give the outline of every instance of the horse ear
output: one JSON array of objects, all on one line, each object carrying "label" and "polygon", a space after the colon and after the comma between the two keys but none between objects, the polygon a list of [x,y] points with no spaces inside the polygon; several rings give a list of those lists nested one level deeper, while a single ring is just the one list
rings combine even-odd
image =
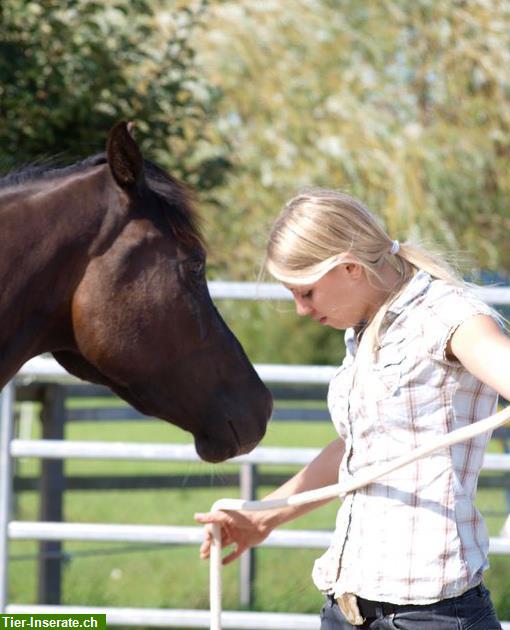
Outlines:
[{"label": "horse ear", "polygon": [[144,163],[143,158],[138,146],[134,140],[131,134],[133,127],[133,123],[128,123],[121,121],[112,128],[109,134],[107,142],[107,157],[111,172],[114,178],[119,185],[124,188],[132,187],[142,182],[143,178]]}]

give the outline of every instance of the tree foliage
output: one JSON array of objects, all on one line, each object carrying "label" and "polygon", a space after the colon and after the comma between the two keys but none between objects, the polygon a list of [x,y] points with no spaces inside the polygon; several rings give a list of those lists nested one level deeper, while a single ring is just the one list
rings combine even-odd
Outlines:
[{"label": "tree foliage", "polygon": [[384,219],[391,235],[402,240],[408,237],[438,244],[448,251],[469,255],[475,267],[509,272],[510,250],[506,244],[510,224],[508,159],[510,144],[510,11],[507,3],[491,0],[436,2],[432,0],[379,0],[375,2],[307,0],[283,3],[272,0],[235,0],[215,4],[206,42],[202,42],[209,75],[225,94],[221,104],[222,122],[234,146],[238,169],[221,194],[225,206],[235,209],[234,220],[219,217],[217,233],[224,239],[219,251],[231,251],[234,244],[238,259],[233,271],[240,277],[250,277],[258,263],[268,225],[288,197],[301,187],[316,185],[341,188],[361,198]]},{"label": "tree foliage", "polygon": [[107,130],[120,119],[136,120],[137,136],[146,152],[176,174],[205,191],[221,182],[229,165],[223,141],[209,123],[220,94],[196,70],[194,49],[190,43],[191,35],[202,28],[208,0],[173,2],[171,7],[147,0],[48,0],[41,2],[18,0],[2,0],[0,7],[0,157],[4,170],[49,154],[62,153],[74,158],[103,149]]}]

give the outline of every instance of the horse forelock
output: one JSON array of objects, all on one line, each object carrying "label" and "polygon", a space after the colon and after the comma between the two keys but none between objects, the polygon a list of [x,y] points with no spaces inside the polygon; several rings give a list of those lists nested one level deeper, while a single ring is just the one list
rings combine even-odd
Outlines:
[{"label": "horse forelock", "polygon": [[[185,245],[205,247],[200,225],[200,220],[195,207],[195,197],[193,191],[181,181],[173,177],[163,169],[149,160],[144,160],[145,172],[145,180],[149,189],[163,200],[168,210],[168,224],[176,238]],[[0,179],[0,190],[41,181],[50,181],[80,173],[89,168],[107,163],[106,153],[98,153],[83,160],[70,164],[62,165],[62,156],[55,156],[32,163],[10,172]]]}]

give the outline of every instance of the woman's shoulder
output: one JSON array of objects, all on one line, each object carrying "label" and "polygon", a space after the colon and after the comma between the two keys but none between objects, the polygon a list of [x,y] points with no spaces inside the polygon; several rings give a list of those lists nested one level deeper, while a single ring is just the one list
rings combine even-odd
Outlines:
[{"label": "woman's shoulder", "polygon": [[503,321],[500,315],[477,295],[475,288],[468,286],[458,285],[439,279],[432,279],[428,289],[424,295],[420,310],[420,315],[416,323],[420,324],[422,339],[433,355],[446,358],[448,343],[452,336],[459,326],[472,317],[479,315],[485,315],[494,319],[500,326],[504,327]]},{"label": "woman's shoulder", "polygon": [[441,279],[432,278],[428,290],[424,296],[423,304],[430,316],[438,318],[447,322],[453,319],[455,320],[476,314],[485,314],[493,317],[499,319],[497,312],[477,295],[476,287],[468,285],[458,284],[454,284]]},{"label": "woman's shoulder", "polygon": [[480,313],[495,316],[495,311],[478,297],[475,290],[468,285],[460,283],[456,284],[430,276],[427,272],[420,270],[413,277],[397,299],[389,308],[389,313],[398,319],[395,323],[397,328],[403,325],[429,329],[442,324],[448,325],[461,318],[476,313]]}]

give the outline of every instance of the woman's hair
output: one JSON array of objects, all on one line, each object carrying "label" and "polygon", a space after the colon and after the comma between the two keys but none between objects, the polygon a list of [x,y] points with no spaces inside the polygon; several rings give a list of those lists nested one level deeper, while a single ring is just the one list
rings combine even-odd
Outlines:
[{"label": "woman's hair", "polygon": [[309,189],[289,201],[275,222],[269,236],[264,267],[278,280],[295,286],[312,284],[340,263],[354,260],[364,267],[369,281],[378,279],[383,265],[386,261],[400,273],[400,281],[365,330],[364,336],[370,338],[369,348],[373,351],[378,343],[380,326],[391,303],[398,297],[417,270],[423,270],[433,276],[458,286],[466,286],[459,275],[440,257],[411,242],[400,243],[397,254],[391,253],[394,243],[378,219],[358,200],[342,192],[326,189]]}]

